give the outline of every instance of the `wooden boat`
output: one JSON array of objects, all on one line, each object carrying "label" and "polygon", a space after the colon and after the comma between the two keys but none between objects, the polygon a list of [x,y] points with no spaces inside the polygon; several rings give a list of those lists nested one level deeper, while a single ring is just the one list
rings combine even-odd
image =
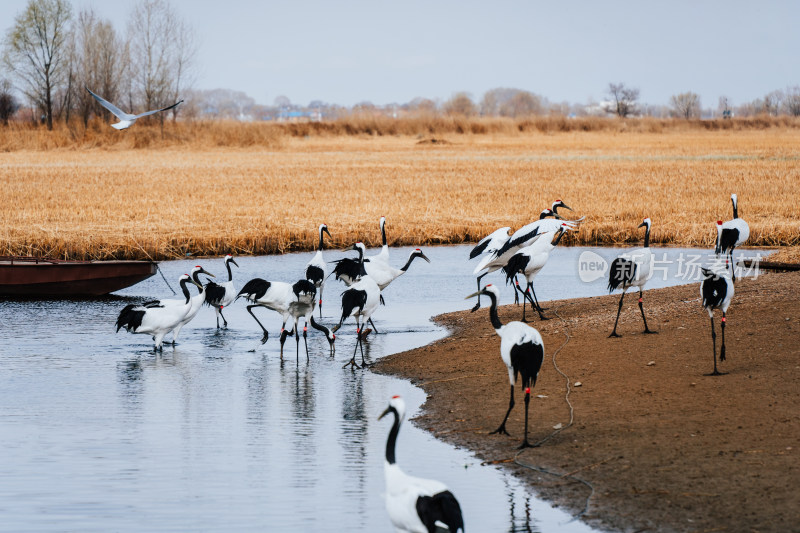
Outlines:
[{"label": "wooden boat", "polygon": [[0,296],[27,297],[99,296],[128,287],[154,275],[158,269],[156,263],[148,261],[85,261],[46,259],[30,257],[8,256],[0,256]]}]

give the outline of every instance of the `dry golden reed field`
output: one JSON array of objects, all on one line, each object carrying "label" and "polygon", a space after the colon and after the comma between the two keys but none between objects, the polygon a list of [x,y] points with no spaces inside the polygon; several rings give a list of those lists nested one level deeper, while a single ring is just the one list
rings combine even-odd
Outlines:
[{"label": "dry golden reed field", "polygon": [[395,245],[474,242],[502,225],[515,229],[531,221],[558,197],[575,209],[574,218],[585,215],[585,223],[567,242],[596,245],[638,242],[643,236],[635,227],[648,215],[653,221],[652,241],[659,244],[709,246],[714,242],[716,220],[731,218],[730,193],[739,195],[740,214],[751,226],[750,246],[800,245],[800,124],[792,121],[721,128],[665,121],[585,121],[572,124],[560,119],[547,122],[451,121],[423,127],[378,121],[377,125],[289,125],[205,123],[138,125],[121,133],[99,122],[52,131],[19,126],[0,129],[0,254],[43,255],[65,258],[167,258],[197,255],[277,253],[314,248],[319,223],[328,223],[336,247],[362,240],[369,245],[379,244],[378,217],[386,215],[388,239]]}]

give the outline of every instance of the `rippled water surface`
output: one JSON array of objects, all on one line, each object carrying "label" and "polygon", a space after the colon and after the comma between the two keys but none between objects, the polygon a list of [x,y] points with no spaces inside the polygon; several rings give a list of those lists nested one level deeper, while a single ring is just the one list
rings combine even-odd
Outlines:
[{"label": "rippled water surface", "polygon": [[[0,301],[0,450],[0,530],[13,531],[313,531],[391,531],[383,503],[383,453],[390,420],[376,421],[392,394],[404,395],[412,418],[425,395],[403,380],[341,368],[354,348],[354,323],[348,322],[339,332],[335,359],[329,358],[327,340],[316,330],[309,330],[309,362],[305,357],[301,339],[299,362],[295,357],[295,340],[288,339],[283,362],[278,356],[278,315],[258,309],[272,337],[261,347],[260,331],[240,301],[225,310],[230,328],[217,331],[213,310],[206,308],[181,332],[178,345],[154,355],[150,336],[113,332],[117,312],[127,303],[172,295],[159,275],[106,299],[67,301]],[[446,482],[461,502],[468,531],[590,531],[587,527],[532,497],[521,485],[495,468],[482,466],[468,452],[443,444],[407,421],[398,439],[398,463],[409,473]],[[380,334],[365,343],[369,360],[431,342],[444,334],[428,320],[434,314],[471,307],[463,297],[476,289],[471,264],[466,262],[469,246],[425,248],[433,263],[417,262],[385,292],[386,303],[373,317]],[[559,248],[540,276],[536,294],[543,300],[604,294],[605,279],[581,283],[576,266],[581,248]],[[239,287],[252,276],[292,282],[299,278],[311,253],[268,257],[240,257],[233,274]],[[177,277],[198,263],[221,278],[227,277],[220,258],[164,262],[160,268],[175,289]],[[323,323],[334,324],[342,285],[330,279],[324,294]],[[410,249],[392,249],[392,264],[402,265]],[[685,282],[673,273],[665,280],[653,280],[652,287]],[[600,249],[600,256],[610,258],[620,250]],[[328,251],[327,261],[347,255],[343,252]],[[501,285],[498,272],[484,279]]]}]

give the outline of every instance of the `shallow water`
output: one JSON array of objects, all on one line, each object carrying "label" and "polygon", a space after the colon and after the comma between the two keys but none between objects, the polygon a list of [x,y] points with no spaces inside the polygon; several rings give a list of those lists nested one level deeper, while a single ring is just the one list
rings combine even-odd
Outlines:
[{"label": "shallow water", "polygon": [[[287,340],[284,361],[278,355],[279,318],[272,312],[257,309],[272,337],[261,347],[259,329],[240,301],[225,310],[230,329],[216,330],[214,312],[205,308],[181,333],[178,346],[154,355],[150,336],[113,332],[117,312],[128,302],[172,295],[159,275],[106,299],[67,301],[0,301],[0,327],[5,341],[0,348],[0,529],[11,531],[249,531],[254,530],[391,531],[383,505],[383,452],[391,420],[376,421],[392,394],[404,395],[412,419],[425,395],[407,382],[366,371],[341,369],[354,350],[354,324],[348,321],[338,334],[336,359],[329,358],[327,340],[316,330],[309,330],[309,362],[305,357],[301,338],[299,362],[295,358],[295,340]],[[523,486],[494,467],[484,467],[466,451],[448,446],[406,422],[398,439],[398,462],[408,473],[445,481],[460,500],[469,531],[591,531],[588,527],[529,495]],[[475,290],[474,262],[466,263],[469,246],[425,248],[433,263],[418,261],[385,292],[386,303],[373,317],[380,334],[365,343],[369,360],[431,342],[445,333],[430,322],[431,315],[472,306],[463,296]],[[537,295],[543,300],[604,294],[605,280],[581,283],[576,264],[583,248],[558,248],[538,279]],[[238,257],[234,275],[238,287],[253,277],[295,282],[311,253],[266,257]],[[160,268],[175,289],[177,277],[198,263],[224,279],[226,275],[220,259],[163,262]],[[330,279],[324,294],[324,324],[334,324],[341,285]],[[673,274],[653,281],[648,288],[686,282]],[[410,249],[392,249],[392,264],[402,265]],[[620,250],[600,248],[599,254],[609,259]],[[502,285],[499,272],[484,279]],[[348,254],[329,250],[328,261]],[[504,286],[502,295],[510,300],[512,291]],[[671,257],[686,251],[670,249]]]}]

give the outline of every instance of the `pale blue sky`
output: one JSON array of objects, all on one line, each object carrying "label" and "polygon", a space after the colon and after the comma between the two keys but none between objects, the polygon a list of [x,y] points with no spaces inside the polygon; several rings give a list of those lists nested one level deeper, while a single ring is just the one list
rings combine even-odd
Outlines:
[{"label": "pale blue sky", "polygon": [[[316,99],[348,106],[365,100],[378,104],[405,103],[418,96],[445,100],[457,91],[468,91],[477,101],[488,88],[507,87],[529,90],[556,102],[582,103],[603,98],[609,82],[622,82],[640,89],[643,103],[666,105],[673,94],[690,91],[700,94],[704,107],[716,107],[719,96],[728,95],[734,105],[753,100],[773,90],[800,84],[800,1],[683,0],[660,2],[616,0],[574,2],[415,0],[318,1],[314,0],[267,1],[171,0],[176,10],[193,24],[200,37],[198,88],[227,88],[245,91],[259,102],[270,105],[279,94],[300,105]],[[124,31],[126,17],[136,0],[72,0],[75,9],[90,5]],[[5,33],[28,0],[3,0],[0,28]]]}]

